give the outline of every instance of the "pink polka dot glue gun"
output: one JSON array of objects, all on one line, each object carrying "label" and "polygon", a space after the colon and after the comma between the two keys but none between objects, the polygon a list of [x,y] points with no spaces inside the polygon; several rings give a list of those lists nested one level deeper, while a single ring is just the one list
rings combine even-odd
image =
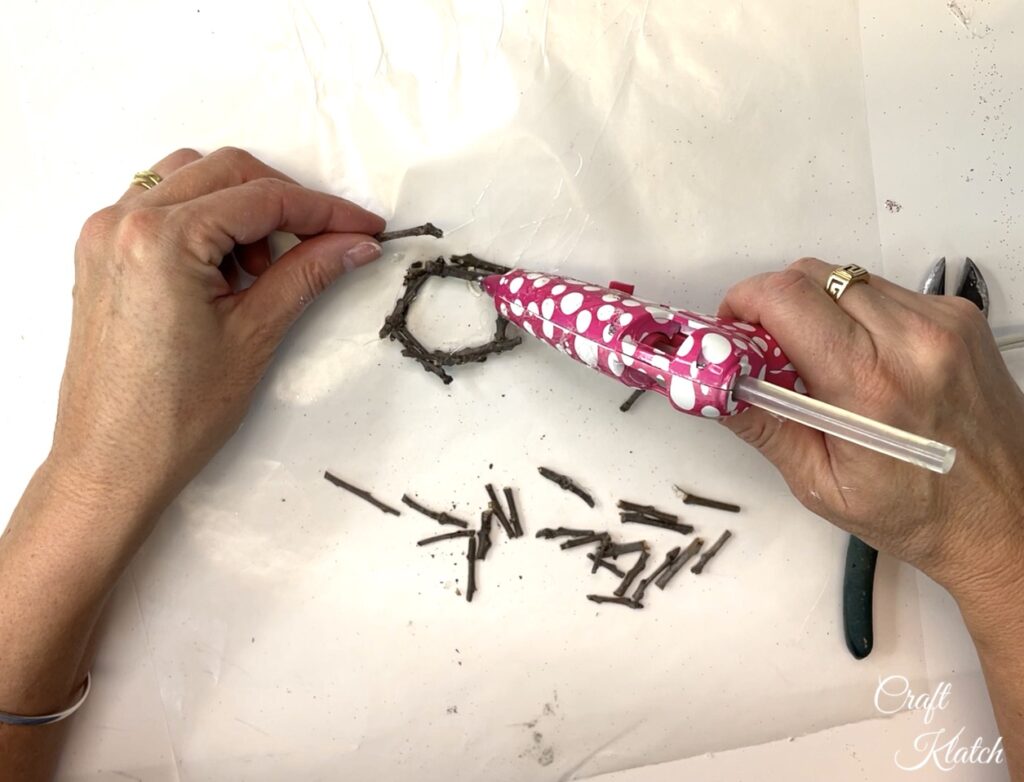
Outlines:
[{"label": "pink polka dot glue gun", "polygon": [[954,448],[810,398],[796,371],[772,336],[759,326],[645,301],[633,295],[633,286],[613,282],[605,287],[553,275],[516,269],[484,278],[481,283],[500,313],[519,328],[570,357],[630,387],[660,393],[679,411],[710,418],[732,415],[752,405],[829,434],[940,473],[949,472],[956,457]]}]

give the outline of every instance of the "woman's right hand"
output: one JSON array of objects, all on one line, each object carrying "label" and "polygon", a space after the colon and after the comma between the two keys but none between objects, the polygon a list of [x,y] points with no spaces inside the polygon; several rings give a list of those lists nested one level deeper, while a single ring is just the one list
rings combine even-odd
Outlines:
[{"label": "woman's right hand", "polygon": [[776,465],[798,499],[808,508],[880,549],[919,567],[959,596],[982,590],[1016,568],[1018,583],[1024,583],[1020,562],[1024,562],[1024,396],[1011,377],[982,314],[964,298],[919,295],[873,275],[867,284],[852,285],[836,302],[824,291],[832,266],[815,259],[801,259],[784,272],[761,275],[739,283],[728,292],[719,314],[763,325],[778,340],[813,397],[956,447],[957,461],[949,474],[941,476],[752,409],[722,421]]}]

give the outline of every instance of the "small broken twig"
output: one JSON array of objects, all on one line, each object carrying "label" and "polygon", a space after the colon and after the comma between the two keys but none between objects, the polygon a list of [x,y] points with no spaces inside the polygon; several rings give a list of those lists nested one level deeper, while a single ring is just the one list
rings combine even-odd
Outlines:
[{"label": "small broken twig", "polygon": [[455,532],[442,534],[426,538],[418,541],[416,546],[422,546],[446,540],[464,537],[474,536],[476,533],[471,530],[461,530]]},{"label": "small broken twig", "polygon": [[403,238],[422,236],[431,236],[435,238],[443,238],[443,231],[432,224],[432,223],[428,222],[419,226],[407,229],[388,231],[377,234],[374,238],[380,243]]},{"label": "small broken twig", "polygon": [[656,581],[657,587],[663,590],[684,566],[691,559],[698,553],[703,544],[704,540],[698,537],[693,540],[685,549],[681,551],[673,561],[670,567],[665,570]]},{"label": "small broken twig", "polygon": [[477,558],[483,560],[491,546],[491,541],[490,537],[492,526],[493,512],[489,510],[484,510],[481,515],[481,522],[479,532],[478,530]]},{"label": "small broken twig", "polygon": [[613,594],[620,597],[624,596],[632,584],[635,579],[644,569],[650,556],[648,551],[643,550],[634,565],[625,575],[621,583],[615,590]]},{"label": "small broken twig", "polygon": [[645,392],[645,389],[638,389],[631,394],[620,406],[619,408],[621,412],[628,412]]},{"label": "small broken twig", "polygon": [[600,557],[599,557],[592,553],[588,553],[587,558],[594,562],[596,567],[605,568],[619,577],[622,578],[626,575],[620,568]]},{"label": "small broken twig", "polygon": [[466,597],[467,602],[471,602],[476,589],[475,572],[477,549],[475,536],[469,537],[467,550],[468,570]]},{"label": "small broken twig", "polygon": [[555,483],[564,490],[569,491],[582,499],[589,507],[593,508],[595,504],[593,497],[570,478],[545,467],[539,467],[538,470],[542,476]]},{"label": "small broken twig", "polygon": [[644,605],[635,598],[629,598],[618,596],[611,597],[593,594],[588,594],[586,599],[599,604],[614,604],[623,605],[633,609],[642,609]]},{"label": "small broken twig", "polygon": [[673,485],[673,490],[682,500],[685,505],[693,505],[722,510],[728,512],[737,513],[741,511],[741,507],[735,504],[706,498],[687,492],[677,485]]},{"label": "small broken twig", "polygon": [[489,508],[497,519],[510,539],[517,537],[513,528],[499,501],[493,485],[489,483],[485,485],[485,489],[490,499]]},{"label": "small broken twig", "polygon": [[520,521],[517,508],[514,499],[511,487],[505,487],[503,491],[509,511],[509,520],[516,537],[522,537],[523,531]]},{"label": "small broken twig", "polygon": [[694,530],[694,526],[683,523],[679,523],[651,518],[636,512],[624,512],[620,514],[620,519],[622,523],[634,523],[661,528],[677,532],[687,535],[691,534]]},{"label": "small broken twig", "polygon": [[595,534],[595,530],[586,530],[574,529],[563,527],[559,527],[554,529],[550,528],[545,528],[538,531],[535,537],[545,539],[552,539],[560,537],[578,537]]},{"label": "small broken twig", "polygon": [[369,492],[354,486],[339,478],[328,471],[324,471],[324,478],[332,484],[349,492],[359,497],[365,501],[373,505],[385,513],[393,515],[401,515],[400,511],[373,497]]},{"label": "small broken twig", "polygon": [[433,511],[423,506],[406,494],[402,498],[402,502],[411,508],[443,525],[448,525],[460,527],[464,529],[469,527],[468,522],[457,518],[445,512],[441,512]]},{"label": "small broken twig", "polygon": [[675,547],[667,553],[663,562],[647,577],[641,580],[633,594],[632,598],[637,601],[642,600],[648,586],[665,571],[670,567],[680,552],[680,547]]},{"label": "small broken twig", "polygon": [[701,555],[697,563],[691,568],[691,572],[698,575],[702,573],[709,560],[713,558],[732,535],[731,531],[727,530],[716,540],[714,544]]},{"label": "small broken twig", "polygon": [[608,533],[595,533],[590,535],[573,538],[560,544],[560,548],[565,550],[597,542],[605,542],[609,537]]}]

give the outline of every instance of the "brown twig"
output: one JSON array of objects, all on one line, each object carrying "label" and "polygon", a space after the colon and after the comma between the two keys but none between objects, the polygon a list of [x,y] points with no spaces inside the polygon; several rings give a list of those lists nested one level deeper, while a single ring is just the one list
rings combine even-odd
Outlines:
[{"label": "brown twig", "polygon": [[599,557],[592,553],[588,553],[587,558],[594,562],[596,567],[605,568],[619,577],[622,578],[626,575],[622,570],[613,564]]},{"label": "brown twig", "polygon": [[637,513],[649,518],[665,521],[674,522],[678,521],[678,516],[674,514],[662,511],[650,505],[644,505],[624,500],[620,500],[617,505],[620,510]]},{"label": "brown twig", "polygon": [[714,544],[701,555],[697,563],[691,568],[691,572],[698,575],[702,573],[709,560],[713,558],[732,535],[731,531],[727,530],[716,540]]},{"label": "brown twig", "polygon": [[548,528],[541,529],[537,532],[535,537],[545,539],[552,539],[560,537],[578,537],[595,534],[595,530],[584,530],[559,527],[554,529]]},{"label": "brown twig", "polygon": [[492,526],[493,512],[489,510],[484,510],[481,515],[481,521],[480,528],[478,532],[477,557],[482,560],[486,558],[486,555],[491,546],[491,541],[490,537]]},{"label": "brown twig", "polygon": [[588,594],[586,599],[599,604],[614,604],[626,606],[633,609],[643,609],[643,604],[636,599],[617,596],[612,597],[593,594]]},{"label": "brown twig", "polygon": [[592,566],[591,573],[595,575],[599,567],[599,562],[603,560],[606,551],[611,544],[611,539],[610,535],[604,538],[599,546],[595,557],[592,561]]},{"label": "brown twig", "polygon": [[373,505],[385,513],[393,515],[401,515],[400,511],[375,498],[368,492],[352,485],[334,475],[328,471],[324,471],[324,478],[332,484],[349,492],[359,497],[365,501]]},{"label": "brown twig", "polygon": [[631,394],[620,406],[619,408],[621,412],[628,412],[646,391],[643,389],[638,389]]},{"label": "brown twig", "polygon": [[493,485],[489,483],[484,487],[490,499],[489,508],[497,519],[510,539],[517,537],[513,528],[499,501]]},{"label": "brown twig", "polygon": [[380,243],[403,238],[422,236],[431,236],[435,238],[443,238],[443,231],[429,222],[419,226],[407,229],[388,231],[377,234],[374,238]]},{"label": "brown twig", "polygon": [[688,492],[677,486],[673,486],[673,490],[682,500],[684,504],[699,506],[721,510],[734,513],[738,513],[742,510],[738,505],[731,503],[705,498]]},{"label": "brown twig", "polygon": [[648,586],[666,570],[670,567],[680,552],[680,547],[675,547],[667,553],[663,562],[647,577],[641,580],[633,594],[632,598],[637,601],[642,600]]},{"label": "brown twig", "polygon": [[625,575],[622,581],[613,594],[620,597],[624,596],[636,578],[645,568],[650,555],[648,551],[643,550],[634,565]]},{"label": "brown twig", "polygon": [[520,537],[524,534],[520,521],[512,490],[510,487],[504,487],[503,492],[509,511],[509,520],[516,537]]},{"label": "brown twig", "polygon": [[426,538],[418,541],[416,546],[422,546],[446,540],[464,537],[469,537],[477,534],[471,530],[461,530],[456,532],[442,534]]},{"label": "brown twig", "polygon": [[467,550],[468,570],[466,597],[467,602],[472,602],[473,596],[476,590],[475,570],[477,549],[476,544],[476,537],[469,537]]},{"label": "brown twig", "polygon": [[409,507],[430,518],[443,525],[448,525],[460,527],[464,529],[469,527],[468,522],[459,519],[445,512],[440,512],[431,510],[423,506],[406,494],[402,496],[402,502]]},{"label": "brown twig", "polygon": [[569,491],[582,499],[589,507],[593,508],[595,504],[593,497],[570,478],[545,467],[539,467],[538,470],[542,476],[555,483],[564,490]]},{"label": "brown twig", "polygon": [[594,533],[596,534],[573,538],[560,544],[561,549],[566,550],[577,547],[590,544],[596,542],[604,542],[609,538],[608,533]]},{"label": "brown twig", "polygon": [[664,590],[668,584],[686,564],[690,560],[698,553],[703,544],[703,538],[696,538],[675,558],[670,567],[665,570],[656,581],[657,588]]},{"label": "brown twig", "polygon": [[634,523],[661,528],[677,532],[686,535],[691,534],[694,530],[694,526],[683,523],[678,523],[649,518],[639,513],[628,512],[620,513],[620,519],[622,523]]},{"label": "brown twig", "polygon": [[625,554],[634,553],[647,550],[648,543],[642,540],[628,543],[609,543],[605,550],[604,555],[609,556],[613,559],[617,559],[618,556]]}]

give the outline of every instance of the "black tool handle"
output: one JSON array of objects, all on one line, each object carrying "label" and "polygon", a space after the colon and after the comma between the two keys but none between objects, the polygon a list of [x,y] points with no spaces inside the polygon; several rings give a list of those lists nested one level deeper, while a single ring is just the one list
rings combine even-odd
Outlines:
[{"label": "black tool handle", "polygon": [[863,659],[869,655],[873,647],[873,587],[878,551],[855,536],[851,535],[847,551],[843,589],[843,612],[845,639],[851,654],[857,659]]}]

